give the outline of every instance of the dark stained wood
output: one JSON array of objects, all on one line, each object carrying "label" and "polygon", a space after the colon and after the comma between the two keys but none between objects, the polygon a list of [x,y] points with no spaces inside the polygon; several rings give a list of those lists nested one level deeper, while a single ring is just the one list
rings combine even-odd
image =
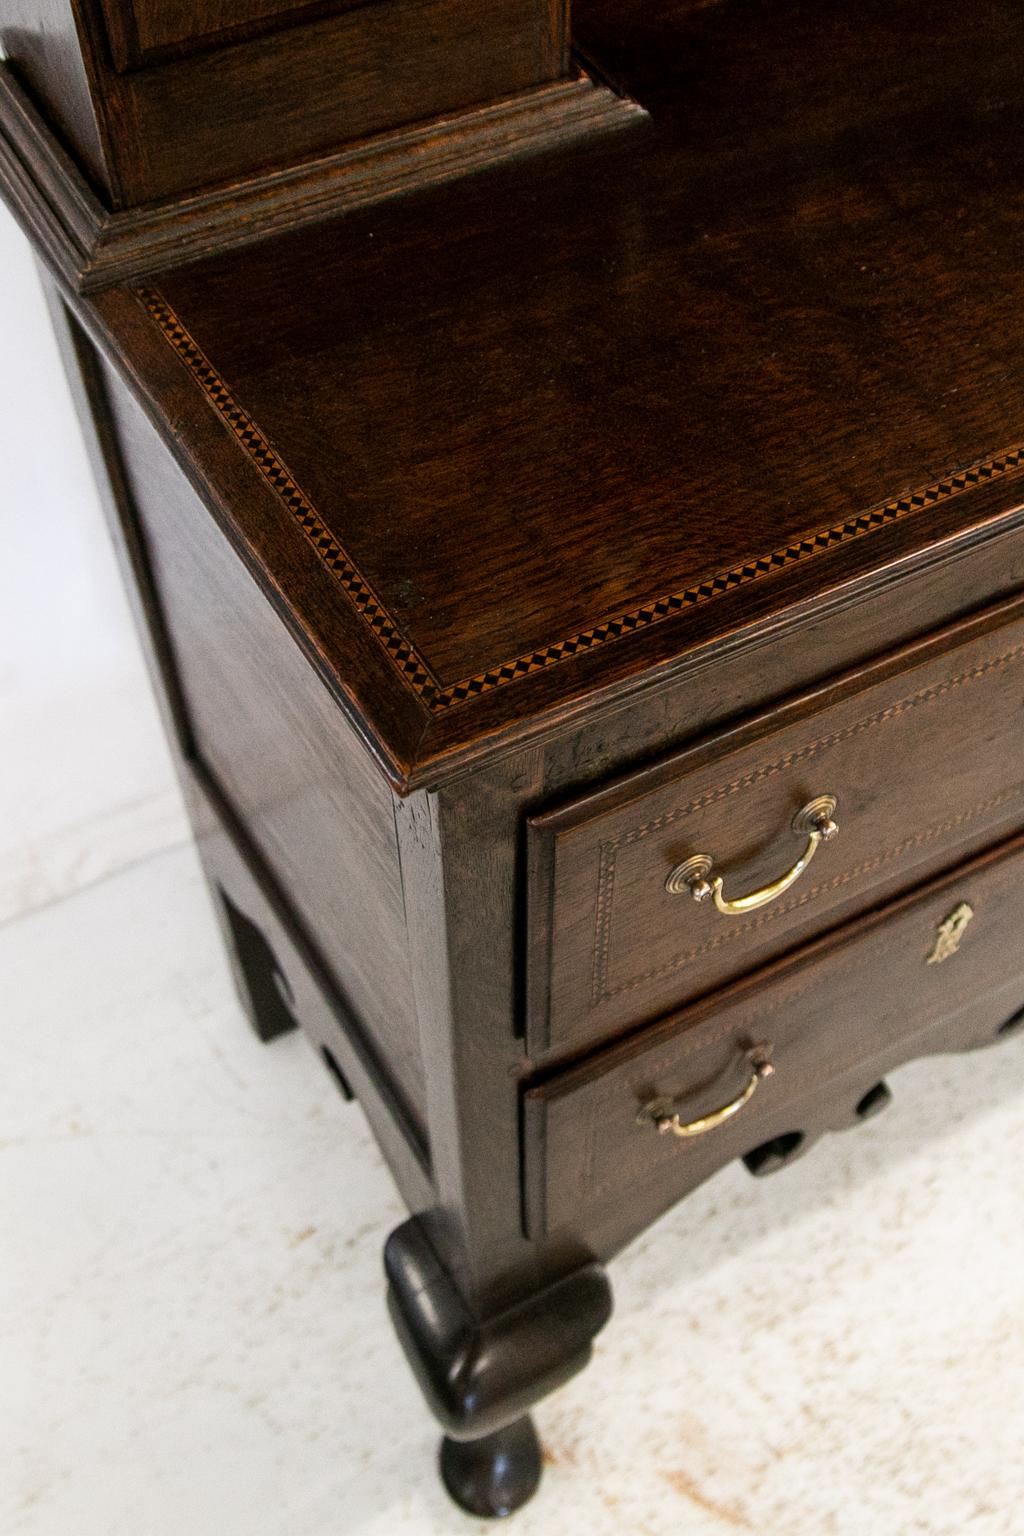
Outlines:
[{"label": "dark stained wood", "polygon": [[[811,623],[824,602],[858,604],[914,560],[931,565],[954,537],[977,536],[993,516],[1016,516],[1022,495],[1011,456],[996,475],[955,496],[955,466],[977,461],[1018,431],[1010,339],[1019,319],[1011,188],[1017,107],[988,108],[960,125],[974,149],[938,157],[932,112],[914,115],[879,166],[881,128],[827,158],[783,159],[774,187],[759,153],[712,141],[718,175],[662,122],[657,132],[507,169],[176,273],[160,285],[247,417],[273,441],[311,504],[379,596],[394,626],[439,675],[440,693],[427,699],[378,642],[363,606],[342,622],[325,592],[337,579],[296,554],[302,536],[281,504],[273,531],[259,513],[273,582],[308,625],[322,606],[333,614],[316,647],[353,691],[352,625],[381,653],[359,701],[360,724],[401,779],[411,784],[593,705],[663,681],[767,631]],[[181,420],[186,370],[159,330],[150,338],[119,294],[109,307],[109,337],[160,418]],[[182,444],[205,483],[240,482],[245,454],[192,371],[195,405]],[[755,557],[781,550],[784,536],[843,526],[849,534],[793,551],[776,573],[760,576]],[[900,260],[890,259],[892,200],[864,201],[877,175],[921,216],[899,220]],[[642,302],[621,285],[631,228],[643,230]],[[958,164],[970,194],[962,220],[945,217]],[[938,406],[921,387],[940,351],[946,388]],[[892,519],[861,527],[860,511],[889,495]],[[946,489],[903,514],[898,505],[914,487]],[[696,595],[662,617],[656,600],[666,592]],[[232,500],[231,518],[245,525],[255,493]],[[724,384],[752,367],[756,377],[745,394]],[[856,251],[873,259],[871,288],[860,277]],[[502,669],[535,644],[537,661]],[[437,380],[427,408],[417,382]],[[397,516],[408,531],[400,546],[391,534]],[[966,294],[954,316],[948,292]]]},{"label": "dark stained wood", "polygon": [[[255,928],[273,956],[290,1017],[300,1026],[337,1085],[339,1076],[363,1109],[404,1199],[412,1212],[430,1211],[436,1198],[431,1173],[430,1147],[417,1109],[403,1091],[397,1069],[339,987],[325,954],[298,917],[290,896],[274,877],[263,855],[198,762],[187,764],[188,796],[200,852],[215,908],[226,898]],[[244,963],[233,934],[228,934],[229,950],[238,965]],[[250,1005],[246,987],[239,988],[243,1005]]]},{"label": "dark stained wood", "polygon": [[108,383],[114,430],[163,609],[180,684],[188,702],[192,748],[290,896],[300,922],[324,952],[342,994],[384,1055],[410,1103],[423,1115],[423,1072],[405,945],[405,922],[391,792],[349,733],[327,696],[169,458],[155,451],[151,431],[119,386]]},{"label": "dark stained wood", "polygon": [[[284,982],[291,1014],[320,1049],[326,1048],[343,1066],[347,1080],[353,1084],[402,1194],[413,1212],[429,1208],[433,1200],[429,1152],[421,1122],[396,1088],[392,1068],[382,1060],[338,989],[327,964],[299,923],[289,899],[273,879],[251,839],[198,759],[168,628],[116,435],[102,368],[96,354],[50,283],[45,283],[45,291],[85,434],[86,444],[148,662],[215,906],[226,896],[268,943]],[[233,967],[243,965],[231,935],[227,935]],[[244,988],[239,995],[247,1009],[251,1001]]]},{"label": "dark stained wood", "polygon": [[[578,1050],[713,988],[802,940],[979,849],[1024,819],[1019,717],[1024,695],[1024,606],[1016,599],[805,695],[528,822],[532,859],[529,1048],[533,1056]],[[808,835],[794,833],[792,821],[803,805],[827,793],[838,799],[838,837],[817,849],[812,863],[791,889],[767,907],[732,916],[666,889],[667,876],[682,862],[700,853],[712,858],[726,898],[741,898],[778,880],[805,850]]]},{"label": "dark stained wood", "polygon": [[592,1339],[609,1320],[612,1298],[607,1278],[598,1264],[584,1264],[533,1295],[529,1303],[491,1314],[484,1326],[473,1316],[427,1238],[422,1223],[415,1218],[396,1229],[385,1246],[384,1261],[389,1284],[389,1304],[409,1356],[438,1418],[453,1439],[471,1440],[514,1421],[542,1395],[586,1364]]},{"label": "dark stained wood", "polygon": [[471,1441],[457,1441],[448,1436],[443,1438],[438,1467],[445,1487],[457,1506],[479,1518],[504,1518],[517,1510],[532,1497],[540,1483],[543,1467],[543,1452],[532,1418],[527,1415],[490,1434]]},{"label": "dark stained wood", "polygon": [[[424,707],[423,756],[440,757],[522,720],[670,664],[747,626],[926,550],[991,513],[1019,508],[1017,390],[1011,360],[1021,318],[1013,187],[1021,142],[1016,97],[971,118],[962,97],[956,142],[938,145],[926,80],[919,111],[899,128],[885,123],[770,170],[756,134],[745,157],[732,136],[695,155],[667,120],[634,144],[632,136],[481,177],[183,270],[153,286],[226,387],[237,409],[273,442],[305,497],[415,654],[392,680]],[[979,463],[979,488],[952,495],[958,468]],[[963,188],[963,217],[950,220],[951,181]],[[941,355],[942,391],[927,389]],[[858,521],[877,507],[888,508],[880,523]],[[899,505],[917,490],[925,504]]]},{"label": "dark stained wood", "polygon": [[667,0],[660,4],[623,6],[622,0],[573,0],[573,44],[622,87],[651,105],[659,118],[668,118],[706,153],[728,143],[742,154],[750,151],[786,174],[785,162],[795,150],[798,161],[828,156],[840,164],[850,152],[849,139],[882,123],[897,141],[931,99],[946,109],[934,124],[934,142],[955,143],[963,110],[998,111],[1016,96],[1010,79],[1020,48],[1019,11],[1000,0],[981,0],[968,25],[952,0],[931,0],[926,11],[909,0],[856,0],[851,4],[802,5],[801,0],[744,0],[742,16],[725,0]]},{"label": "dark stained wood", "polygon": [[[1017,7],[993,0],[969,18],[950,1],[868,0],[844,11],[787,0],[627,9],[582,0],[578,32],[596,69],[652,109],[642,131],[560,147],[344,213],[314,204],[328,182],[283,165],[340,105],[306,63],[293,77],[315,101],[284,126],[281,195],[248,185],[233,224],[225,201],[199,195],[216,155],[198,154],[179,223],[103,223],[52,147],[4,122],[3,178],[31,234],[70,290],[108,238],[106,288],[69,294],[94,386],[89,395],[160,663],[207,873],[266,944],[293,1016],[363,1103],[416,1218],[390,1250],[391,1307],[436,1413],[479,1440],[508,1429],[587,1346],[604,1286],[577,1285],[697,1181],[736,1156],[758,1175],[789,1166],[824,1130],[861,1124],[893,1067],[917,1054],[996,1041],[1021,1013],[1021,690],[1014,664],[1024,566],[1024,433],[1018,405],[1024,326],[1019,250],[1024,134]],[[794,850],[782,828],[801,799],[830,788],[840,796],[840,841],[817,856],[840,883],[828,897],[738,928],[734,953],[681,988],[653,986],[597,1020],[588,1004],[599,849],[639,815],[660,817],[778,759],[780,769],[703,808],[699,840],[740,887],[777,874]],[[667,869],[693,847],[657,832],[654,883],[643,860],[625,874],[608,960],[627,979],[676,963],[687,926],[726,920],[660,894]],[[778,1069],[740,1116],[691,1146],[634,1126],[638,1093],[660,1091],[696,1114],[737,1089],[736,1050],[769,1027]],[[122,73],[118,91],[159,93],[265,55],[268,80],[338,15],[276,32]],[[139,116],[117,142],[135,193],[186,167],[179,138],[139,155]],[[486,1498],[502,1447],[482,1445],[447,1462],[464,1503]],[[524,964],[532,928],[538,994],[555,959],[557,1055],[530,1012]],[[962,899],[976,910],[959,955],[929,967],[937,926]],[[549,829],[554,874],[528,907],[529,826]],[[222,128],[234,155],[280,99],[271,92]],[[808,742],[825,735],[838,783],[805,782]],[[120,261],[157,260],[145,281],[118,279]],[[203,207],[217,216],[202,261],[196,232]],[[266,193],[267,224],[241,233]]]},{"label": "dark stained wood", "polygon": [[[580,1213],[630,1200],[639,1188],[669,1205],[727,1163],[781,1134],[803,1133],[802,1151],[837,1114],[848,1123],[863,1119],[862,1104],[883,1074],[911,1056],[990,1044],[1024,992],[1024,878],[1024,839],[1018,838],[914,894],[770,967],[526,1092],[525,1149],[529,1230],[536,1235],[588,1219]],[[637,1120],[644,1107],[667,1098],[686,1124],[733,1100],[751,1076],[746,1047],[767,1041],[775,1071],[731,1120],[693,1139],[660,1134],[651,1120]],[[965,901],[974,910],[958,951],[940,963],[929,963],[940,923]]]},{"label": "dark stained wood", "polygon": [[0,63],[0,183],[15,201],[20,218],[62,278],[78,291],[90,291],[254,241],[272,233],[321,221],[326,215],[372,204],[488,167],[513,153],[521,157],[597,133],[635,126],[644,120],[642,109],[582,74],[464,112],[366,139],[326,156],[273,170],[208,191],[111,213],[93,192],[20,87],[10,65]]},{"label": "dark stained wood", "polygon": [[[265,1044],[297,1028],[298,1022],[294,1012],[294,995],[282,966],[262,929],[232,899],[224,889],[216,891],[216,907],[225,935],[229,956],[233,963],[236,987],[258,1038]],[[351,1087],[346,1082],[345,1098],[352,1099]]]},{"label": "dark stained wood", "polygon": [[[841,267],[878,258],[867,243],[853,253],[830,238],[838,260],[802,337],[790,314],[795,256],[790,218],[757,230],[747,257],[765,275],[772,235],[779,237],[777,292],[759,299],[762,329],[774,318],[773,355],[760,371],[728,291],[734,280],[704,240],[681,250],[666,222],[666,272],[645,277],[660,289],[626,331],[610,322],[621,303],[619,272],[574,207],[550,207],[544,227],[509,220],[500,243],[464,236],[433,266],[401,239],[415,215],[408,199],[330,232],[304,234],[170,276],[148,297],[153,314],[186,360],[196,346],[231,390],[234,407],[287,452],[287,469],[412,652],[400,675],[437,721],[504,690],[530,696],[533,673],[594,669],[641,635],[653,647],[663,628],[704,633],[772,581],[775,601],[816,557],[842,567],[865,539],[893,552],[932,531],[962,494],[952,470],[975,459],[979,440],[990,442],[1000,468],[978,460],[982,482],[1018,472],[1016,396],[1001,363],[987,376],[972,335],[948,336],[944,365],[963,383],[955,400],[926,423],[920,400],[918,346],[933,345],[897,305],[871,328],[841,313],[852,299],[835,295]],[[844,334],[846,389],[790,388],[801,357],[823,351],[838,326]],[[276,312],[274,326],[254,348],[252,321],[300,271],[316,273],[315,303]],[[721,342],[690,366],[702,327]],[[930,230],[918,253],[921,269],[939,264]],[[343,469],[318,448],[324,439],[346,444]],[[757,404],[737,390],[740,371],[753,369]],[[923,494],[926,516],[901,505],[906,492]],[[645,186],[650,225],[664,188]],[[726,278],[713,325],[708,289]],[[396,516],[407,533],[398,549],[386,533]],[[884,377],[872,378],[879,347],[888,354]],[[375,447],[387,429],[390,454],[383,464]],[[436,382],[428,398],[415,387],[424,376]],[[367,314],[362,283],[376,295]],[[880,524],[857,521],[880,508]],[[822,477],[822,459],[841,465]]]},{"label": "dark stained wood", "polygon": [[391,1234],[385,1249],[389,1308],[400,1339],[430,1405],[447,1432],[441,1451],[441,1473],[450,1494],[463,1509],[482,1517],[506,1516],[526,1501],[536,1489],[541,1475],[541,1449],[526,1409],[588,1364],[592,1337],[606,1324],[612,1307],[608,1280],[599,1266],[589,1262],[532,1295],[526,1302],[479,1322],[467,1308],[464,1299],[430,1243],[422,1223],[413,1218]]},{"label": "dark stained wood", "polygon": [[352,7],[361,0],[100,0],[116,67],[127,69],[202,50],[253,35],[275,31],[284,26]]},{"label": "dark stained wood", "polygon": [[347,141],[516,93],[555,80],[566,72],[560,45],[551,45],[547,9],[537,0],[385,0],[263,37],[117,78],[115,98],[127,126],[122,154],[122,206],[169,196],[332,151]]},{"label": "dark stained wood", "polygon": [[111,210],[163,199],[329,154],[348,141],[531,90],[570,75],[565,8],[556,0],[388,0],[351,7],[313,8],[302,22],[281,28],[269,17],[270,31],[210,48],[203,17],[216,21],[220,8],[197,2],[191,12],[200,51],[184,53],[180,36],[171,56],[150,64],[123,6],[109,7],[120,19],[109,42],[99,0],[45,0],[55,8],[52,30],[28,0],[5,0],[0,13],[0,36],[45,116],[63,130],[67,148],[87,166]]}]

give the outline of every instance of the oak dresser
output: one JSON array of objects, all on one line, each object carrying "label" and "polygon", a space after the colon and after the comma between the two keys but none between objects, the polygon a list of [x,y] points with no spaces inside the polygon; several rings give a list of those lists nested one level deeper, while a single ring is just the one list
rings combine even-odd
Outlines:
[{"label": "oak dresser", "polygon": [[301,1025],[339,1088],[365,1112],[411,1212],[384,1253],[390,1313],[443,1434],[441,1473],[454,1499],[476,1514],[509,1514],[536,1487],[542,1462],[529,1408],[583,1365],[611,1309],[607,1262],[653,1219],[731,1160],[765,1176],[888,1106],[887,1073],[913,1056],[994,1045],[1024,1022],[1024,104],[1024,29],[1013,1],[749,1],[517,0],[0,0],[0,185],[38,253],[244,1005],[261,1039]]}]

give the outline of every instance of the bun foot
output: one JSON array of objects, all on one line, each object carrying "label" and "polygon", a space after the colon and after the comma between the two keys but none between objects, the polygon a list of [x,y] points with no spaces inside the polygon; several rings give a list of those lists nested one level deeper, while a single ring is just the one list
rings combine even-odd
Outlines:
[{"label": "bun foot", "polygon": [[445,1487],[455,1503],[470,1514],[480,1517],[501,1518],[510,1515],[528,1501],[539,1485],[542,1467],[541,1446],[531,1418],[527,1415],[493,1433],[477,1440],[457,1441],[444,1437],[440,1451],[440,1470]]}]

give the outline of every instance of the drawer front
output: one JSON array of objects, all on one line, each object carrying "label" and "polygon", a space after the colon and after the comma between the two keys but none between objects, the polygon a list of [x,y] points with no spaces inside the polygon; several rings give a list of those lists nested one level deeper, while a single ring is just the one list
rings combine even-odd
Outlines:
[{"label": "drawer front", "polygon": [[[1016,600],[808,693],[755,720],[557,809],[531,818],[528,831],[530,861],[529,1046],[534,1057],[589,1046],[713,989],[1004,836],[1024,823],[1024,604]],[[725,902],[770,889],[805,855],[812,842],[793,822],[807,802],[833,795],[838,835],[813,847],[813,858],[791,886],[757,909],[724,915],[709,898],[697,904],[683,880],[674,894],[665,885],[672,872],[698,854],[709,856]]]},{"label": "drawer front", "polygon": [[[917,1055],[988,1044],[1024,1003],[1024,838],[1018,838],[969,864],[776,963],[526,1092],[524,1124],[527,1225],[533,1237],[569,1224],[584,1210],[627,1202],[649,1219],[724,1165],[777,1137],[799,1138],[837,1123],[855,1123],[857,1101],[888,1069]],[[676,1135],[671,1117],[684,1129],[743,1099],[731,1117],[689,1136]],[[774,1071],[757,1079],[756,1065],[766,1058]]]}]

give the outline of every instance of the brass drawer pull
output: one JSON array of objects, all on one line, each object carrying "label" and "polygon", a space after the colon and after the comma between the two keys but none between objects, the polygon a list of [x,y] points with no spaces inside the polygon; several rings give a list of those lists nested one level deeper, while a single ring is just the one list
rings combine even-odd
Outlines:
[{"label": "brass drawer pull", "polygon": [[708,880],[714,863],[710,856],[702,854],[694,855],[672,870],[666,881],[666,888],[670,894],[681,894],[687,891],[698,904],[712,897],[717,910],[725,915],[742,915],[768,904],[788,890],[807,868],[821,843],[832,840],[838,833],[838,826],[834,818],[838,803],[833,795],[824,795],[815,798],[803,807],[793,819],[792,828],[796,834],[807,837],[805,849],[793,866],[775,882],[746,896],[730,899],[723,895],[723,876]]},{"label": "brass drawer pull", "polygon": [[771,1047],[765,1043],[749,1047],[747,1054],[752,1066],[751,1076],[738,1095],[720,1108],[690,1122],[682,1122],[678,1112],[671,1112],[671,1103],[661,1100],[647,1106],[637,1118],[652,1121],[660,1134],[670,1134],[682,1138],[690,1138],[705,1134],[735,1116],[752,1098],[760,1082],[774,1073],[774,1067],[770,1059]]}]

